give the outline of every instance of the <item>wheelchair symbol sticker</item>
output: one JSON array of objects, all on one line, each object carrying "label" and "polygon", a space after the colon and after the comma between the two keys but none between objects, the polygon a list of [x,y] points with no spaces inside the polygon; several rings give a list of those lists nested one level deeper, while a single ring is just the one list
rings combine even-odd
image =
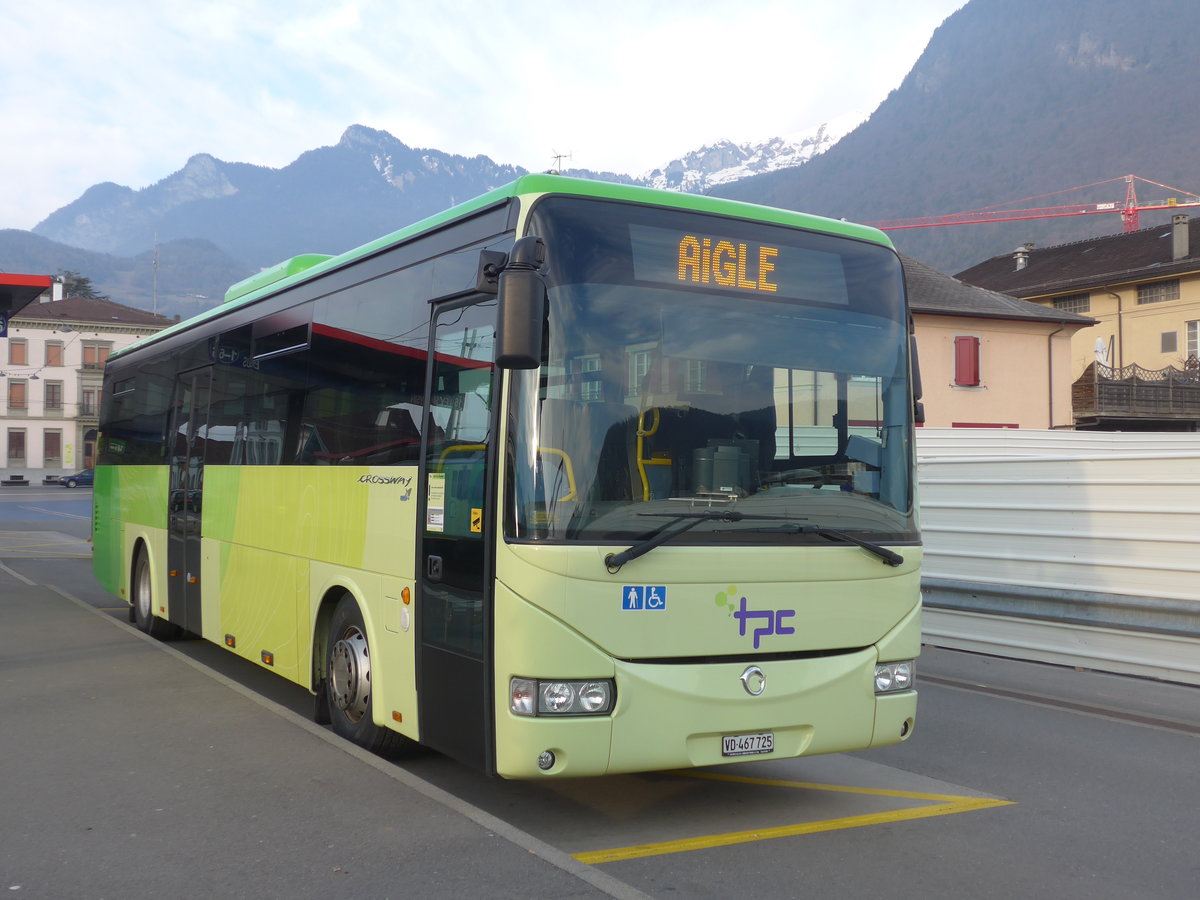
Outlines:
[{"label": "wheelchair symbol sticker", "polygon": [[667,598],[665,586],[623,586],[622,591],[622,609],[639,611],[652,610],[665,610]]}]

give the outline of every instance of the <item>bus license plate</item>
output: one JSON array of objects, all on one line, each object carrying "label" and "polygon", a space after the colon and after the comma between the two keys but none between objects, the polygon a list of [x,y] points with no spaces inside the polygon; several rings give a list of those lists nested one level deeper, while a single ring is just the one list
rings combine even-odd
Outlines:
[{"label": "bus license plate", "polygon": [[774,747],[773,733],[751,733],[753,734],[728,735],[722,736],[722,756],[730,757],[773,753]]}]

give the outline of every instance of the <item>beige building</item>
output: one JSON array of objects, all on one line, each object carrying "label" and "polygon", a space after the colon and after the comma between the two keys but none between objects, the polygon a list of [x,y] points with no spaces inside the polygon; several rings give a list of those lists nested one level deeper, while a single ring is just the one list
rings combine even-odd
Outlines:
[{"label": "beige building", "polygon": [[110,353],[173,324],[173,320],[109,301],[74,298],[54,300],[53,286],[34,301],[11,314],[7,321],[6,337],[0,337],[0,467],[6,479],[18,473],[30,480],[93,467],[104,365]]},{"label": "beige building", "polygon": [[1072,341],[1078,333],[1086,334],[1095,320],[1077,313],[1026,302],[1006,295],[969,286],[914,259],[902,256],[917,342],[927,427],[967,428],[1071,428]]},{"label": "beige building", "polygon": [[1077,333],[1071,344],[1071,377],[1074,382],[1074,416],[1077,427],[1116,430],[1199,430],[1200,422],[1200,220],[1190,221],[1186,215],[1176,215],[1172,224],[1040,249],[1027,244],[1011,254],[992,258],[959,274],[962,281],[1019,297],[1049,308],[1080,313],[1097,320],[1093,328]]}]

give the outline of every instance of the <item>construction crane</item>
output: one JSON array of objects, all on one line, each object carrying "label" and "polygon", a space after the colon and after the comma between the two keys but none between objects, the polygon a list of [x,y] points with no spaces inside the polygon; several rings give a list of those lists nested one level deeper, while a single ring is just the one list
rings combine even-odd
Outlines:
[{"label": "construction crane", "polygon": [[[998,205],[948,215],[888,220],[870,223],[875,227],[885,231],[953,225],[976,224],[1086,215],[1107,214],[1121,214],[1125,232],[1137,231],[1140,227],[1139,212],[1200,206],[1200,195],[1165,185],[1134,175],[1120,177]],[[1117,201],[1019,209],[1002,209],[1010,203],[1025,203],[1072,192],[1123,182],[1126,186],[1124,202]],[[1136,182],[1142,182],[1176,193],[1160,203],[1139,203],[1136,192]]]}]

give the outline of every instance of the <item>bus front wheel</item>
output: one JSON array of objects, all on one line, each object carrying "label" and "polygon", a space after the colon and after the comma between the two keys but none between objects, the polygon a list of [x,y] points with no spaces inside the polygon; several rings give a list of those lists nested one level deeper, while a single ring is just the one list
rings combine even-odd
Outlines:
[{"label": "bus front wheel", "polygon": [[362,615],[353,596],[347,593],[338,602],[330,619],[326,656],[325,687],[328,712],[333,730],[339,735],[371,752],[384,755],[396,755],[412,747],[415,743],[395,732],[374,724],[372,709],[371,652]]}]

